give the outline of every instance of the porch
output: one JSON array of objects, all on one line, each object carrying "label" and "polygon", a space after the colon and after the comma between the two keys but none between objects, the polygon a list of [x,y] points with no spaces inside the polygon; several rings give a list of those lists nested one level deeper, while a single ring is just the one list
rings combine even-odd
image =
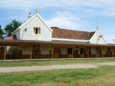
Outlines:
[{"label": "porch", "polygon": [[115,45],[102,45],[90,44],[86,43],[84,44],[78,43],[76,44],[72,43],[74,44],[60,43],[56,43],[42,42],[26,41],[7,41],[3,40],[5,41],[0,42],[0,58],[1,60],[12,59],[43,59],[47,58],[51,59],[60,58],[97,58],[101,57],[99,58],[111,57],[111,58],[115,56]]}]

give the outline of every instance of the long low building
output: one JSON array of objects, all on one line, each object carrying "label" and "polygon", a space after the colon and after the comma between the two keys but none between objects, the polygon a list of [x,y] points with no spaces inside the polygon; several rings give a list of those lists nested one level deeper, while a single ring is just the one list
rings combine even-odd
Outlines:
[{"label": "long low building", "polygon": [[[76,30],[71,30],[63,29],[56,27],[54,27],[50,28],[40,16],[37,12],[34,16],[30,15],[28,17],[30,18],[20,26],[13,32],[12,31],[12,36],[8,37],[3,40],[0,40],[0,59],[29,59],[48,58],[88,58],[97,58],[114,57],[115,55],[115,44],[110,44],[106,42],[99,30],[99,28],[97,28],[97,30],[93,32],[80,31]],[[62,22],[64,21],[59,21]]]}]

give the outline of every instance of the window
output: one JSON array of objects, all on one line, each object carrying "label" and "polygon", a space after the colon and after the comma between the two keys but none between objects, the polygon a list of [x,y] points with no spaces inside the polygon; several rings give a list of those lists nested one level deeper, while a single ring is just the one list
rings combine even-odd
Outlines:
[{"label": "window", "polygon": [[80,49],[80,54],[83,54],[83,48]]},{"label": "window", "polygon": [[34,27],[34,34],[40,34],[40,27]]},{"label": "window", "polygon": [[96,54],[96,48],[92,47],[91,49],[91,53],[94,54]]},{"label": "window", "polygon": [[68,48],[68,54],[72,54],[72,48]]},{"label": "window", "polygon": [[26,33],[27,29],[27,28],[24,29]]}]

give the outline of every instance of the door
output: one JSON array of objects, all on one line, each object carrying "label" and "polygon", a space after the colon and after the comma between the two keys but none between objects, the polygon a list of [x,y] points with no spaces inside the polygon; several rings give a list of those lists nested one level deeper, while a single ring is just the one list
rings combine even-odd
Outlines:
[{"label": "door", "polygon": [[59,58],[60,54],[60,48],[59,47],[55,47],[54,50],[54,58]]}]

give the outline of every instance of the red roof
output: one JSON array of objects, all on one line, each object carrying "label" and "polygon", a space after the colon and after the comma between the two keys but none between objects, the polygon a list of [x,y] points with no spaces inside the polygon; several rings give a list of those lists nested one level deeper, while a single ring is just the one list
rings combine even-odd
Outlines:
[{"label": "red roof", "polygon": [[52,28],[53,32],[52,37],[54,38],[58,38],[71,39],[85,40],[88,40],[92,37],[95,32],[88,32],[84,31],[72,30],[63,29],[57,28],[53,27],[55,28]]},{"label": "red roof", "polygon": [[11,36],[3,39],[7,40],[17,40],[17,39],[16,35],[12,35],[14,36]]}]

